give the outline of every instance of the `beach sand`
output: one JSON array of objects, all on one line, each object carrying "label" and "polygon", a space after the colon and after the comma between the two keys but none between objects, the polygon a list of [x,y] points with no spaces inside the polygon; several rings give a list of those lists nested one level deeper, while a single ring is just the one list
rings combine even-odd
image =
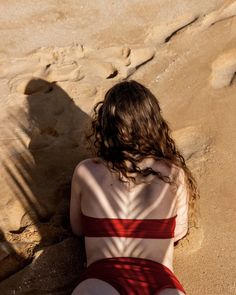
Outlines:
[{"label": "beach sand", "polygon": [[200,212],[198,229],[192,229],[190,236],[179,243],[175,250],[174,271],[189,295],[236,295],[236,277],[235,202],[236,108],[236,1],[211,0],[188,1],[152,0],[108,1],[104,0],[88,1],[27,1],[2,1],[0,5],[0,82],[1,88],[0,111],[0,196],[0,295],[17,294],[69,294],[75,286],[83,266],[84,257],[82,241],[71,235],[68,217],[70,182],[73,169],[78,162],[90,156],[85,138],[93,106],[102,99],[106,90],[116,83],[125,79],[134,79],[149,87],[159,100],[165,117],[170,125],[173,136],[198,182],[201,196],[199,203]]}]

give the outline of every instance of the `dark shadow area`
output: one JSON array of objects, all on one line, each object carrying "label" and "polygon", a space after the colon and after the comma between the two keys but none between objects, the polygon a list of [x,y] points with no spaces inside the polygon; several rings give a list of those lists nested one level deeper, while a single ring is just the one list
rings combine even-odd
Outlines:
[{"label": "dark shadow area", "polygon": [[4,234],[0,228],[0,266],[1,264],[0,271],[0,281],[4,279],[6,277],[11,275],[12,273],[12,266],[13,264],[15,268],[20,269],[26,265],[30,261],[26,261],[26,259],[17,253],[11,244],[5,238]]},{"label": "dark shadow area", "polygon": [[[9,157],[4,163],[7,184],[11,189],[12,193],[22,206],[25,213],[20,220],[20,227],[8,232],[7,237],[12,244],[24,240],[28,246],[24,246],[16,258],[24,262],[17,267],[16,265],[10,270],[3,274],[2,278],[6,278],[31,262],[36,252],[69,239],[73,236],[70,226],[69,215],[70,188],[72,175],[75,167],[80,161],[90,156],[85,141],[85,131],[90,121],[90,117],[77,106],[64,90],[55,83],[50,83],[41,79],[32,79],[28,84],[25,90],[26,97],[26,107],[10,113],[9,118],[11,129],[6,132],[12,137],[17,138],[17,145],[12,145],[8,150]],[[78,247],[73,267],[67,269],[68,278],[76,273],[74,279],[78,278],[78,272],[84,268],[85,257],[83,239],[75,238]],[[56,254],[55,258],[59,264],[62,255],[65,259],[67,252]],[[48,278],[54,279],[53,274],[48,272]],[[76,285],[75,281],[70,283],[72,289]],[[69,294],[67,289],[59,294]],[[34,267],[40,257],[33,261]],[[39,294],[44,294],[43,291],[38,290]],[[2,236],[1,243],[6,240]],[[6,292],[0,294],[11,294]],[[74,245],[71,250],[75,249]]]},{"label": "dark shadow area", "polygon": [[82,240],[78,240],[72,237],[71,237],[44,249],[40,256],[35,258],[33,262],[22,269],[9,278],[3,281],[0,285],[0,294],[3,295],[13,295],[11,294],[22,295],[34,294],[41,295],[45,294],[66,295],[70,295],[77,284],[82,268],[83,261],[85,258],[80,250],[84,247]]}]

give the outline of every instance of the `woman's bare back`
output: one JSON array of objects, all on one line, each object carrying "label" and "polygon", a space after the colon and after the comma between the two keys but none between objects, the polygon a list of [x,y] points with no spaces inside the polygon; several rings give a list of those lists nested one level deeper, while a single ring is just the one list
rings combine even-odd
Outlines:
[{"label": "woman's bare back", "polygon": [[75,216],[79,210],[85,215],[98,218],[140,219],[166,219],[177,215],[175,233],[175,237],[166,239],[150,239],[115,237],[85,237],[87,260],[88,265],[97,260],[112,257],[133,257],[149,259],[163,264],[173,271],[173,248],[174,242],[184,236],[187,232],[187,226],[188,196],[183,175],[183,171],[174,165],[169,166],[162,161],[157,161],[147,157],[140,165],[148,166],[161,173],[177,179],[177,187],[164,182],[153,175],[149,175],[144,182],[129,185],[121,181],[116,173],[110,171],[100,158],[83,160],[76,168],[73,178],[72,186],[76,192],[74,193],[81,195],[74,203],[71,214],[72,226],[75,232],[82,234],[81,221],[81,216]]}]

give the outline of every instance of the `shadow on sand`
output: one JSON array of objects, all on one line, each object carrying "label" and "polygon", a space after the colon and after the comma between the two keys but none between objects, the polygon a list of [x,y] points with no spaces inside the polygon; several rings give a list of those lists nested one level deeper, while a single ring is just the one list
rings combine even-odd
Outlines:
[{"label": "shadow on sand", "polygon": [[[50,83],[41,79],[32,79],[27,85],[25,90],[26,98],[26,108],[20,108],[9,114],[9,124],[12,128],[8,128],[6,137],[17,138],[17,144],[10,147],[7,151],[8,156],[3,163],[7,181],[7,185],[25,213],[21,216],[19,228],[10,231],[6,233],[1,232],[1,252],[5,253],[0,262],[2,271],[0,279],[5,279],[14,273],[25,267],[24,269],[0,284],[1,294],[13,294],[13,289],[7,291],[7,287],[12,288],[18,287],[14,294],[27,294],[20,291],[19,276],[21,272],[24,277],[28,282],[27,292],[32,292],[36,285],[38,290],[35,294],[48,294],[54,290],[56,294],[69,294],[75,285],[78,274],[83,268],[85,257],[83,240],[73,236],[70,228],[69,215],[70,187],[73,171],[78,162],[90,156],[85,143],[85,130],[90,122],[90,117],[78,107],[65,91],[55,83]],[[41,287],[35,282],[35,277],[42,275],[45,281]],[[57,282],[62,289],[57,293]],[[43,248],[44,252],[38,255]],[[33,263],[26,267],[30,263],[33,259]]]}]

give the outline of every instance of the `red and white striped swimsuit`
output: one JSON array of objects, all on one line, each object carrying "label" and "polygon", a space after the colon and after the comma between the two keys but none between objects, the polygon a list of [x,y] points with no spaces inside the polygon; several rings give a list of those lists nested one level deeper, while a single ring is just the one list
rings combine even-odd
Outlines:
[{"label": "red and white striped swimsuit", "polygon": [[[145,295],[156,294],[161,290],[167,288],[174,288],[186,293],[184,289],[174,274],[169,268],[158,262],[143,258],[125,257],[113,257],[101,259],[90,264],[80,278],[80,282],[90,278],[94,278],[102,280],[110,284],[122,295]],[[174,233],[176,222],[176,216],[165,219],[127,219],[105,218],[98,218],[92,217],[82,214],[82,226],[85,237],[121,237],[149,239],[170,239],[174,237]]]}]

